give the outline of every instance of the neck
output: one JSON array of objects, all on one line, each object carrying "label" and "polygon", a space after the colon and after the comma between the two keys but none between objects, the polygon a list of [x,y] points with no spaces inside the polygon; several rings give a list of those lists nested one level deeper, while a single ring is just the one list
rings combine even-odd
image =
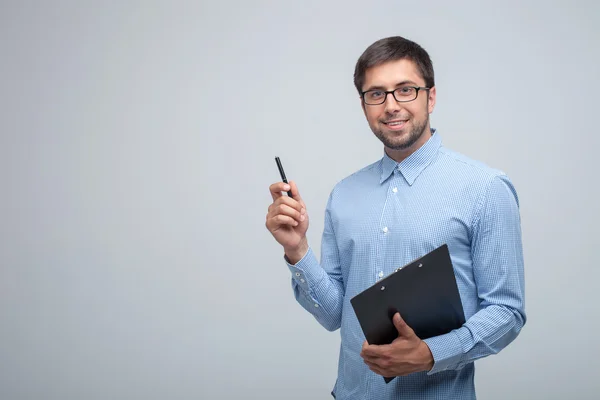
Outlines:
[{"label": "neck", "polygon": [[405,159],[411,155],[426,143],[430,139],[432,135],[429,124],[419,138],[413,145],[408,148],[402,149],[392,149],[385,146],[385,151],[388,156],[392,159],[397,162],[401,162]]}]

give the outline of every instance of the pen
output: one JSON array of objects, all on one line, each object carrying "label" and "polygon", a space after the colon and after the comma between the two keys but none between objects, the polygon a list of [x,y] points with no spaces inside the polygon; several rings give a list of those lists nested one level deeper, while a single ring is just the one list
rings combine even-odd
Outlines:
[{"label": "pen", "polygon": [[[283,182],[287,184],[288,182],[280,160],[279,157],[275,157],[276,162],[281,176]],[[292,196],[291,190],[289,191],[287,191],[289,197],[293,197]]]}]

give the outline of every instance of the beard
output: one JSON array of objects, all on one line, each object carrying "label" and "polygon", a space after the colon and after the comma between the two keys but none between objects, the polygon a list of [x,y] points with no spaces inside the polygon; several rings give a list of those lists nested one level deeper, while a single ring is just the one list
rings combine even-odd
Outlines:
[{"label": "beard", "polygon": [[[414,145],[424,133],[429,121],[429,115],[426,113],[426,118],[422,121],[411,120],[412,124],[412,128],[407,134],[404,129],[400,131],[386,133],[384,132],[385,124],[383,128],[379,129],[375,127],[371,127],[374,134],[387,148],[394,150],[404,150]],[[379,123],[383,125],[383,122]]]}]

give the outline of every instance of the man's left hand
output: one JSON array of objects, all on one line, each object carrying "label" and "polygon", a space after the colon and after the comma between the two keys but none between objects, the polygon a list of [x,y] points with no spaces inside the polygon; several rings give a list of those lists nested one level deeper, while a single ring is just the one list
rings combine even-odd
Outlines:
[{"label": "man's left hand", "polygon": [[434,360],[431,351],[425,342],[420,339],[401,317],[399,313],[396,313],[393,318],[393,322],[400,335],[391,344],[383,345],[370,345],[365,341],[362,347],[361,356],[372,371],[384,377],[391,377],[407,375],[412,373],[431,370],[434,364]]}]

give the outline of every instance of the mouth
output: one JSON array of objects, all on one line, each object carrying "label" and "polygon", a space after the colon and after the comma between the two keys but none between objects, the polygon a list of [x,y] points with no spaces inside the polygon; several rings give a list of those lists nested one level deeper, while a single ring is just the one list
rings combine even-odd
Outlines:
[{"label": "mouth", "polygon": [[392,121],[383,122],[383,124],[387,126],[389,129],[394,130],[399,130],[403,128],[407,122],[409,120],[390,120]]}]

